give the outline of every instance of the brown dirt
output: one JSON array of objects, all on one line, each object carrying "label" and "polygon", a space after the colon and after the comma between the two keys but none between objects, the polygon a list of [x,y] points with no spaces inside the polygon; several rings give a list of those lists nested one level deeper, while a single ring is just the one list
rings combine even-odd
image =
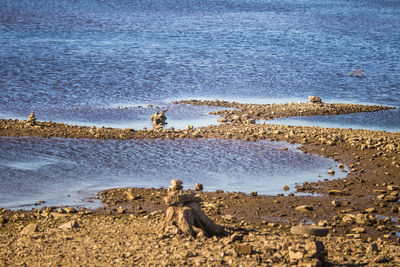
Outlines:
[{"label": "brown dirt", "polygon": [[[332,129],[316,127],[299,127],[250,123],[252,119],[267,118],[271,112],[281,115],[282,105],[275,105],[276,111],[260,112],[261,105],[253,105],[228,104],[219,100],[219,106],[237,107],[234,115],[247,119],[233,123],[231,111],[222,112],[229,124],[184,130],[139,131],[71,126],[47,122],[37,122],[33,126],[24,121],[0,120],[0,136],[25,136],[92,138],[161,138],[165,139],[182,138],[228,138],[255,141],[265,139],[301,144],[301,151],[333,158],[340,164],[349,165],[350,171],[345,179],[337,179],[301,184],[291,196],[258,196],[254,193],[249,195],[238,192],[197,192],[202,199],[202,208],[208,216],[221,225],[225,225],[230,232],[243,235],[243,240],[230,237],[192,240],[179,236],[164,236],[158,234],[166,207],[162,200],[167,190],[136,188],[112,189],[99,193],[105,208],[92,211],[83,211],[58,218],[57,213],[48,213],[50,208],[28,212],[3,210],[0,214],[0,265],[115,265],[119,266],[134,265],[181,265],[185,264],[218,266],[223,265],[263,265],[308,263],[312,265],[368,264],[373,265],[380,263],[396,266],[400,264],[399,210],[400,162],[400,133],[345,129]],[[296,236],[289,233],[290,226],[303,223],[321,224],[330,229],[328,237],[318,237],[317,241],[323,242],[327,255],[308,257],[305,248],[316,239],[311,236]],[[338,113],[364,111],[379,110],[387,107],[349,105]],[[73,219],[78,222],[80,227],[62,231],[58,226]],[[33,222],[38,225],[37,231],[24,235],[19,234],[23,227]],[[303,109],[320,110],[313,104],[303,104]],[[319,195],[300,196],[298,192],[315,193]],[[288,110],[287,116],[302,115]],[[247,255],[249,245],[252,253]],[[306,205],[302,210],[297,207]]]}]

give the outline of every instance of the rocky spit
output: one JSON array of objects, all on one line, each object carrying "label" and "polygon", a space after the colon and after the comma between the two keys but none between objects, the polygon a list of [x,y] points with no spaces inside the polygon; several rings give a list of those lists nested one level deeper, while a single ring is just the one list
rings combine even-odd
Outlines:
[{"label": "rocky spit", "polygon": [[[331,171],[332,179],[296,185],[288,195],[262,196],[255,191],[250,194],[218,191],[212,192],[190,189],[182,191],[199,198],[201,210],[214,222],[224,227],[228,235],[218,236],[186,236],[179,233],[167,233],[161,231],[165,223],[167,206],[163,200],[168,194],[166,189],[125,188],[107,190],[99,193],[99,197],[104,204],[103,208],[92,210],[74,208],[44,207],[30,211],[18,211],[0,210],[0,266],[106,266],[149,265],[173,266],[182,265],[207,266],[282,266],[295,265],[310,266],[377,265],[400,266],[399,194],[400,190],[400,133],[346,129],[255,124],[253,120],[275,116],[296,116],[308,113],[312,115],[322,112],[337,114],[383,110],[388,107],[341,104],[307,103],[300,104],[268,105],[263,110],[262,105],[248,105],[218,101],[218,106],[234,107],[234,110],[220,111],[223,116],[220,125],[197,128],[189,127],[185,130],[148,130],[116,129],[73,126],[51,122],[7,120],[0,120],[0,136],[23,136],[120,139],[226,138],[253,141],[265,139],[301,144],[300,149],[307,153],[317,154],[335,159],[339,167],[348,167],[348,176],[343,179],[335,179],[335,173]],[[217,103],[192,100],[190,104]]]},{"label": "rocky spit", "polygon": [[213,112],[211,114],[223,116],[220,120],[222,122],[226,122],[255,123],[255,121],[261,119],[266,120],[270,120],[278,118],[284,118],[298,116],[336,115],[354,113],[367,112],[371,112],[383,110],[394,109],[390,107],[375,105],[345,104],[339,103],[323,103],[319,97],[315,96],[308,96],[308,103],[296,103],[290,102],[283,104],[247,104],[216,100],[185,100],[173,102],[176,104],[201,105],[232,108],[233,109]]}]

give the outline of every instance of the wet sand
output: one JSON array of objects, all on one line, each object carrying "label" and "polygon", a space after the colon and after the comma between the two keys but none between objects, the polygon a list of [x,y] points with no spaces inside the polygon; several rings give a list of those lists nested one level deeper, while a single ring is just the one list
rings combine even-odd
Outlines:
[{"label": "wet sand", "polygon": [[[266,139],[301,144],[300,149],[306,152],[333,158],[340,164],[348,166],[350,170],[346,178],[329,180],[302,184],[292,189],[290,196],[261,196],[256,193],[248,194],[237,192],[197,192],[202,199],[202,209],[216,222],[225,226],[232,235],[225,237],[200,238],[195,240],[181,236],[166,236],[159,233],[163,220],[166,207],[162,199],[166,194],[166,189],[123,188],[104,191],[99,194],[105,208],[92,211],[83,210],[75,213],[58,213],[57,209],[49,207],[31,211],[14,211],[2,210],[0,214],[0,265],[86,265],[181,265],[185,264],[202,266],[239,265],[283,265],[307,263],[313,266],[321,265],[362,264],[372,265],[382,263],[395,266],[400,264],[399,204],[400,182],[400,133],[347,129],[254,124],[254,120],[305,115],[326,115],[383,110],[390,107],[341,104],[311,104],[253,105],[215,101],[192,101],[185,104],[201,104],[233,107],[237,109],[217,112],[222,117],[220,125],[184,130],[171,129],[158,131],[85,127],[46,122],[29,123],[25,121],[0,120],[0,136],[27,136],[116,139],[147,138],[173,139],[180,138],[224,138],[254,141]],[[328,236],[298,235],[290,233],[290,227],[301,224],[314,224],[329,229]],[[60,225],[74,220],[77,226],[70,229],[58,229]],[[37,227],[25,234],[20,232],[32,222]],[[309,193],[305,197],[299,193]]]}]

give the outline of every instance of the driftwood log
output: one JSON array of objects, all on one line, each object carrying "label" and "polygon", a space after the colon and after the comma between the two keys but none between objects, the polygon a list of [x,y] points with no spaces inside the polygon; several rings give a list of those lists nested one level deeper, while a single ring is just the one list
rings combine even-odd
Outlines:
[{"label": "driftwood log", "polygon": [[199,197],[195,196],[193,192],[182,192],[182,182],[177,179],[171,180],[171,185],[168,189],[168,196],[164,198],[164,200],[168,207],[166,211],[166,217],[162,231],[163,234],[181,234],[194,237],[207,236],[205,237],[228,235],[224,228],[224,227],[216,224],[202,211],[200,206],[201,200]]}]

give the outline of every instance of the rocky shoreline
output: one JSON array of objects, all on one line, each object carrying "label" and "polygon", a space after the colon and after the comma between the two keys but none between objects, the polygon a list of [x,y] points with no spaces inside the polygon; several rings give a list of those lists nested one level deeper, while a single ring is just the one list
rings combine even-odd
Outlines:
[{"label": "rocky shoreline", "polygon": [[[215,112],[223,117],[220,125],[182,130],[167,129],[149,130],[116,129],[74,126],[51,122],[0,120],[0,136],[28,136],[81,138],[126,139],[226,138],[253,141],[267,139],[299,144],[302,151],[336,159],[339,166],[349,166],[349,172],[346,178],[299,184],[289,196],[260,196],[255,192],[248,194],[237,192],[195,192],[202,200],[202,208],[210,218],[227,229],[231,233],[228,237],[190,238],[179,235],[163,235],[159,231],[165,218],[166,207],[162,199],[168,192],[164,189],[125,188],[105,190],[99,195],[105,207],[94,211],[45,207],[31,211],[0,210],[0,265],[89,265],[154,265],[241,266],[301,265],[369,265],[384,264],[397,267],[400,263],[399,195],[400,191],[400,133],[347,129],[255,124],[254,120],[293,116],[339,114],[384,110],[390,107],[315,103],[271,105],[254,105],[215,101],[201,101],[192,100],[178,103],[195,105],[199,104],[235,108],[231,110]],[[294,231],[292,226],[311,225],[311,229]],[[327,233],[321,236],[315,232],[320,228],[327,229]],[[299,193],[310,193],[304,196]]]}]

